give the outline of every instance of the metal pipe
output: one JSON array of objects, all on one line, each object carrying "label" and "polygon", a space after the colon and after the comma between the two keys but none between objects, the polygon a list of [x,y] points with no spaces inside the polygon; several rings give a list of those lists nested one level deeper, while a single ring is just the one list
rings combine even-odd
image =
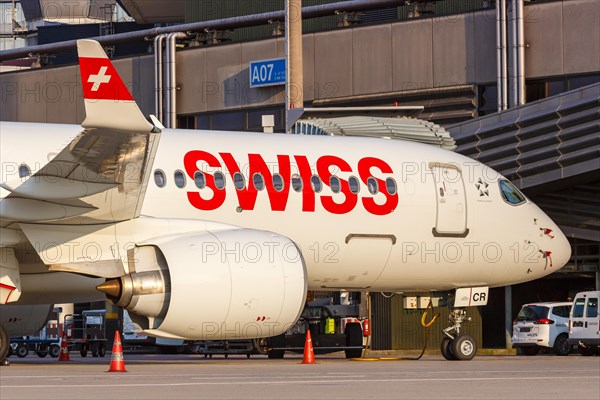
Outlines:
[{"label": "metal pipe", "polygon": [[163,61],[163,40],[165,35],[157,35],[154,39],[154,65],[155,87],[155,116],[162,124],[163,122],[163,65],[162,67]]},{"label": "metal pipe", "polygon": [[503,94],[502,77],[503,73],[502,68],[502,48],[501,25],[501,0],[497,0],[496,3],[496,45],[497,49],[496,53],[497,81],[497,110],[498,112],[502,111],[502,102]]},{"label": "metal pipe", "polygon": [[288,23],[289,31],[287,34],[287,52],[289,68],[288,90],[289,104],[289,108],[304,108],[303,87],[303,71],[302,38],[302,4],[301,0],[288,0]]},{"label": "metal pipe", "polygon": [[507,25],[506,14],[507,16],[506,0],[499,0],[501,8],[501,36],[502,46],[501,50],[502,56],[502,86],[503,90],[502,95],[502,110],[506,110],[508,107],[508,71],[507,34]]},{"label": "metal pipe", "polygon": [[518,92],[519,88],[518,83],[518,52],[517,35],[518,37],[517,26],[516,12],[517,6],[517,0],[511,0],[511,16],[510,20],[511,24],[511,107],[515,107],[519,105],[519,96]]},{"label": "metal pipe", "polygon": [[185,38],[186,34],[179,32],[167,34],[166,47],[165,77],[167,81],[165,95],[165,115],[164,119],[166,124],[163,123],[164,127],[173,129],[176,128],[176,117],[177,119],[176,108],[176,40],[179,38]]},{"label": "metal pipe", "polygon": [[[134,41],[158,35],[179,32],[202,32],[208,29],[217,30],[233,29],[267,24],[270,20],[283,21],[285,17],[285,10],[235,17],[155,28],[131,32],[88,38],[97,41],[102,45],[116,44]],[[307,19],[330,15],[334,15],[336,11],[360,11],[404,5],[408,0],[355,0],[336,3],[332,3],[302,8],[302,17]],[[73,51],[76,47],[76,40],[7,50],[0,52],[0,61],[9,60],[28,56],[30,54],[49,54]]]},{"label": "metal pipe", "polygon": [[507,349],[512,349],[512,286],[505,286],[505,291],[504,289],[505,297],[505,343]]},{"label": "metal pipe", "polygon": [[516,27],[517,25],[517,48],[518,52],[517,61],[517,70],[518,100],[519,105],[525,104],[526,100],[525,73],[525,49],[524,26],[524,0],[517,0]]}]

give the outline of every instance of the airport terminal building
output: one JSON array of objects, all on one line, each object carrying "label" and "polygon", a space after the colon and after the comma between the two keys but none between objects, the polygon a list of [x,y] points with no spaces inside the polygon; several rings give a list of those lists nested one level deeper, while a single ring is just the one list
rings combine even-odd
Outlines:
[{"label": "airport terminal building", "polygon": [[[505,347],[505,322],[524,302],[564,300],[579,290],[600,288],[600,23],[600,2],[596,0],[468,0],[344,2],[305,0],[302,5],[309,9],[303,23],[302,51],[304,108],[423,106],[418,116],[449,132],[456,142],[458,152],[483,162],[509,178],[560,225],[572,244],[572,260],[563,270],[539,281],[491,290],[490,304],[475,317],[471,328],[481,347]],[[280,84],[260,85],[253,81],[252,64],[285,57],[284,21],[265,17],[283,9],[283,1],[192,1],[146,2],[139,0],[119,0],[118,4],[131,18],[121,26],[103,13],[99,22],[88,12],[83,29],[73,24],[37,24],[41,28],[27,30],[27,43],[48,45],[88,35],[127,33],[131,38],[109,45],[116,66],[145,115],[158,114],[165,126],[194,129],[264,131],[263,116],[273,116],[273,131],[286,132],[286,89]],[[19,64],[34,67],[0,73],[0,121],[81,123],[85,115],[73,50],[47,48],[21,63],[0,52],[2,67]],[[405,309],[401,295],[373,295],[374,347],[382,349],[418,347],[419,334],[411,326],[417,315]],[[21,0],[25,16],[39,21],[50,20],[42,0],[39,9],[31,9],[29,1]],[[181,24],[181,33],[157,38],[143,33],[156,26],[173,27]],[[172,55],[167,59],[156,53],[157,44]],[[102,8],[115,1],[102,1]]]}]

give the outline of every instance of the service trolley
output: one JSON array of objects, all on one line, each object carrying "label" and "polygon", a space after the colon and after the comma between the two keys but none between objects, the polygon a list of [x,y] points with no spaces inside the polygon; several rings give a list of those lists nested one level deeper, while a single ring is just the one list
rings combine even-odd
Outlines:
[{"label": "service trolley", "polygon": [[104,357],[106,353],[106,310],[85,310],[80,314],[66,314],[64,320],[64,327],[66,334],[69,350],[79,351],[82,357],[86,357],[89,351],[95,357]]}]

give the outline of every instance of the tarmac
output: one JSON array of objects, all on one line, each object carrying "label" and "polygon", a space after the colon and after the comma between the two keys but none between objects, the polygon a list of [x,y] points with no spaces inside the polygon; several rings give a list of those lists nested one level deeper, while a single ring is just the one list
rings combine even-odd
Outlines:
[{"label": "tarmac", "polygon": [[[303,365],[301,355],[291,355],[282,360],[271,360],[263,356],[228,356],[216,355],[211,358],[195,355],[159,355],[125,354],[126,373],[107,373],[111,358],[82,358],[72,351],[70,362],[59,362],[55,359],[43,358],[32,355],[22,359],[11,357],[11,366],[0,368],[0,399],[166,399],[436,399],[600,399],[600,357],[539,355],[534,357],[503,355],[499,356],[477,356],[474,360],[465,362],[444,360],[439,354],[426,354],[418,361],[404,360],[391,354],[385,354],[386,361],[355,361],[343,359],[343,353],[317,357],[317,365]],[[372,352],[370,359],[374,360],[378,354]]]}]

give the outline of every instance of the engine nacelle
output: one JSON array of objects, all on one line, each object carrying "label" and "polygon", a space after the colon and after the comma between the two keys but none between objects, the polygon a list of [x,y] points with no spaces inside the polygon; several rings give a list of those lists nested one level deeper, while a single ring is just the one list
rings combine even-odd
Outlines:
[{"label": "engine nacelle", "polygon": [[304,306],[307,287],[307,276],[305,264],[299,249],[291,240],[270,232],[246,229],[237,229],[166,236],[141,243],[129,257],[130,274],[107,282],[98,288],[103,291],[119,305],[134,313],[132,317],[148,334],[160,337],[199,340],[246,339],[279,335],[287,331],[298,319]]}]

